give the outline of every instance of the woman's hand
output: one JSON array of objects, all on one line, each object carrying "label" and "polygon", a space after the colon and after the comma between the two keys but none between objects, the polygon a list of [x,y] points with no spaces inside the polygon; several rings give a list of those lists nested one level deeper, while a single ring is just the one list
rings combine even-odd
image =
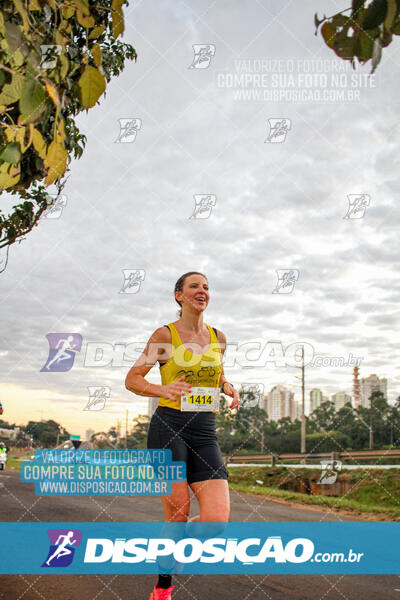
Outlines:
[{"label": "woman's hand", "polygon": [[[185,375],[182,375],[179,379],[169,384],[161,387],[163,390],[162,397],[168,398],[174,401],[178,402],[181,395],[185,395],[191,392],[191,385],[185,382]],[[177,398],[174,396],[180,396]]]},{"label": "woman's hand", "polygon": [[233,398],[233,401],[228,408],[233,409],[237,408],[239,411],[240,404],[239,393],[230,383],[226,382],[225,382],[223,386],[224,391],[222,393],[229,396]]}]

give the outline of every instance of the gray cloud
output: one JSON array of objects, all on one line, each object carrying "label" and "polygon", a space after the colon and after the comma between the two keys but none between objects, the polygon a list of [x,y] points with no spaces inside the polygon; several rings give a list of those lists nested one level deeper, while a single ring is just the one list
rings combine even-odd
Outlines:
[{"label": "gray cloud", "polygon": [[[2,381],[29,390],[48,389],[51,393],[69,394],[85,402],[87,385],[110,384],[117,406],[144,407],[146,400],[135,398],[123,388],[127,367],[95,369],[82,366],[87,342],[122,343],[145,342],[156,328],[177,319],[172,287],[184,271],[199,270],[209,277],[211,298],[204,321],[224,331],[229,341],[242,342],[253,339],[312,340],[316,348],[340,347],[341,355],[371,353],[361,367],[362,377],[375,370],[390,380],[390,399],[398,396],[396,310],[400,294],[398,228],[398,83],[391,77],[399,41],[384,49],[382,64],[377,69],[377,88],[360,90],[361,101],[353,103],[283,103],[233,99],[232,90],[217,87],[217,73],[235,71],[235,61],[260,57],[282,59],[319,57],[336,60],[313,29],[313,12],[329,14],[340,9],[335,2],[276,3],[272,0],[235,6],[223,2],[212,5],[207,12],[192,2],[181,5],[159,2],[156,9],[143,3],[129,7],[125,40],[133,44],[139,53],[138,63],[129,63],[119,78],[112,81],[102,103],[78,118],[79,128],[89,139],[82,159],[73,162],[66,189],[67,203],[60,219],[43,221],[22,243],[11,248],[8,269],[1,275],[2,305]],[[70,373],[39,373],[49,353],[46,334],[50,332],[81,332],[84,346]],[[320,368],[310,373],[310,384],[331,392],[352,388],[349,369]],[[195,43],[216,43],[216,53],[208,69],[189,69]],[[268,118],[290,118],[293,124],[283,144],[264,143],[268,133]],[[343,219],[348,207],[347,194],[365,192],[372,197],[363,219]],[[271,294],[277,282],[276,269],[297,268],[301,272],[292,294]],[[139,118],[143,121],[134,144],[115,143],[119,132],[118,118]],[[218,198],[209,219],[190,219],[194,206],[193,194],[212,193]],[[120,294],[123,269],[145,269],[145,278],[137,294]],[[267,387],[284,380],[293,381],[292,375],[281,370],[261,372]],[[239,385],[251,373],[235,366],[226,376]],[[148,374],[152,381],[159,382],[157,367]]]}]

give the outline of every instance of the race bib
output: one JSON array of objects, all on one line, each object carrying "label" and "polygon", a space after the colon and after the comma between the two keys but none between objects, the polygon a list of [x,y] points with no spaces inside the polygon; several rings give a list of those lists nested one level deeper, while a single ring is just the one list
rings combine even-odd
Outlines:
[{"label": "race bib", "polygon": [[192,387],[191,393],[181,397],[181,411],[219,411],[219,406],[220,392],[219,388],[213,387]]}]

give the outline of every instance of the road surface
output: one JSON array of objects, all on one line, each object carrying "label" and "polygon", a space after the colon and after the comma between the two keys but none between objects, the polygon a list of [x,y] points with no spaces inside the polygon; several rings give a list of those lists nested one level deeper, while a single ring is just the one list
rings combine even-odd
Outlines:
[{"label": "road surface", "polygon": [[[400,568],[399,575],[215,575],[180,575],[173,578],[173,600],[400,600]],[[164,521],[160,497],[35,497],[33,484],[19,482],[19,472],[0,472],[0,521],[121,521]],[[154,575],[0,575],[0,600],[147,600],[156,579]],[[286,521],[335,522],[369,520],[328,510],[304,507],[231,490],[231,521]],[[192,495],[191,516],[198,513],[198,504]]]}]

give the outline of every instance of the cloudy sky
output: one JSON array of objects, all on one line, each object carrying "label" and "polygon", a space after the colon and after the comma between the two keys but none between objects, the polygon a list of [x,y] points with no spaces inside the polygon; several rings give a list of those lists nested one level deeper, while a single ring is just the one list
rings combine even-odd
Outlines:
[{"label": "cloudy sky", "polygon": [[[132,44],[138,53],[137,63],[128,61],[122,74],[111,82],[100,104],[78,118],[78,127],[89,138],[82,158],[72,163],[61,214],[58,219],[44,219],[24,241],[11,247],[7,269],[0,275],[2,322],[0,398],[5,406],[4,419],[19,423],[53,417],[72,433],[83,434],[87,428],[106,430],[129,412],[129,419],[147,410],[147,399],[130,394],[124,387],[125,376],[138,354],[122,355],[127,344],[144,344],[155,329],[178,318],[172,289],[179,276],[190,269],[204,272],[209,279],[211,298],[203,320],[225,332],[229,344],[278,341],[284,346],[306,341],[318,356],[348,358],[349,354],[361,358],[360,376],[374,373],[388,378],[388,396],[391,403],[400,393],[398,334],[400,283],[398,275],[398,175],[399,171],[398,74],[400,39],[386,48],[375,76],[368,79],[370,65],[352,72],[314,33],[313,12],[329,15],[347,7],[349,2],[328,0],[216,2],[187,2],[132,2],[126,10],[126,27],[123,40]],[[300,401],[299,372],[295,367],[254,366],[246,369],[241,359],[225,369],[227,378],[239,387],[243,382],[263,383],[267,392],[276,383],[286,384]],[[42,372],[49,353],[48,333],[81,334],[82,344],[71,369],[65,372]],[[306,367],[306,395],[315,386],[328,395],[338,391],[352,392],[352,367]],[[102,411],[86,410],[90,386],[110,387],[111,393]],[[276,272],[290,269],[299,277],[290,293],[282,293]],[[144,272],[138,287],[121,294],[125,270]],[[354,203],[363,194],[368,205],[358,213],[362,218],[347,218],[350,197]],[[136,119],[137,132],[120,141],[120,123]],[[196,197],[211,196],[210,208],[193,218]],[[156,365],[147,376],[152,383],[161,381]],[[97,352],[98,367],[89,362],[96,344],[105,353]],[[194,54],[193,45],[211,46],[200,62],[201,50]],[[297,102],[295,91],[307,92],[307,98]],[[277,119],[283,130],[275,136]],[[11,202],[2,197],[3,211]],[[286,93],[279,101],[272,94]],[[321,97],[328,88],[332,96]]]}]

